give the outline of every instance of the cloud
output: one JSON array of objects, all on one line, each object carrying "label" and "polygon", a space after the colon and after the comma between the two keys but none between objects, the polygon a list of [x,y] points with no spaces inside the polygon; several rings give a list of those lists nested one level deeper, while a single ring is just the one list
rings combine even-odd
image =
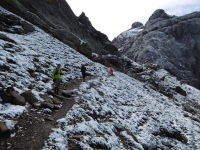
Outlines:
[{"label": "cloud", "polygon": [[179,16],[196,11],[200,10],[200,5],[199,0],[143,0],[136,0],[138,1],[130,0],[103,0],[99,1],[93,0],[67,0],[67,2],[70,6],[75,14],[78,16],[83,12],[84,12],[91,22],[94,27],[99,31],[107,35],[110,40],[117,36],[122,32],[128,30],[134,22],[138,21],[144,24],[148,21],[149,18],[155,10],[160,9],[164,9],[166,13],[170,15],[174,15]]}]

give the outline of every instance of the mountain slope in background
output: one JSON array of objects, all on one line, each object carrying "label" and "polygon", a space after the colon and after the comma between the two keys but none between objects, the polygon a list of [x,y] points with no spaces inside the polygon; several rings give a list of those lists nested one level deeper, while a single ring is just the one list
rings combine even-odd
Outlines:
[{"label": "mountain slope in background", "polygon": [[76,17],[70,7],[65,0],[8,0],[5,1],[0,1],[0,5],[10,11],[18,15],[32,23],[36,25],[45,31],[77,51],[89,58],[92,59],[92,53],[98,54],[100,58],[99,58],[101,62],[106,62],[101,60],[104,59],[101,57],[102,53],[108,53],[118,55],[117,49],[108,39],[106,35],[96,30],[92,25],[87,16],[83,13],[78,17]]},{"label": "mountain slope in background", "polygon": [[[29,87],[32,83],[32,93],[37,100],[37,106],[27,101],[25,106],[22,106],[6,103],[2,97],[0,99],[0,127],[5,126],[10,130],[9,134],[5,136],[0,129],[0,141],[1,149],[42,149],[46,150],[55,149],[64,150],[71,149],[75,150],[81,149],[86,150],[91,149],[138,149],[142,150],[147,149],[200,149],[199,140],[200,142],[200,122],[199,118],[200,114],[200,100],[199,102],[200,91],[190,86],[179,81],[165,70],[161,69],[154,70],[140,65],[125,57],[120,61],[126,60],[126,66],[130,66],[125,71],[129,76],[114,70],[114,76],[110,76],[108,72],[108,68],[98,63],[92,61],[62,42],[58,40],[32,24],[0,7],[0,16],[5,16],[10,22],[1,26],[0,37],[0,87],[4,92],[3,88],[13,86],[16,92],[20,94],[30,90]],[[40,137],[43,131],[31,130],[29,134],[24,135],[25,131],[29,130],[33,126],[41,126],[45,121],[44,116],[52,117],[54,113],[59,112],[65,102],[70,103],[69,99],[63,98],[63,94],[67,91],[61,91],[62,95],[55,96],[51,91],[53,82],[51,77],[52,71],[57,63],[62,63],[63,83],[69,86],[70,82],[81,78],[80,68],[83,63],[86,67],[88,72],[94,79],[83,82],[80,86],[72,91],[76,94],[74,98],[75,103],[65,117],[58,119],[54,125],[51,133],[46,133],[49,137],[39,141],[35,134],[38,133]],[[59,99],[63,102],[58,105],[50,105],[47,109],[40,105],[55,98]],[[24,116],[28,116],[30,121],[26,120],[22,124],[18,124],[18,120],[23,120]],[[42,127],[44,131],[51,123],[47,122],[46,126]],[[40,113],[40,118],[32,116]],[[27,124],[30,126],[23,126]]]},{"label": "mountain slope in background", "polygon": [[120,51],[124,48],[123,47],[125,44],[127,42],[132,38],[137,35],[140,31],[142,31],[144,27],[142,23],[138,22],[134,22],[136,23],[133,23],[131,29],[128,30],[123,32],[117,36],[117,37],[112,40],[112,42],[116,47],[117,45],[118,50]]},{"label": "mountain slope in background", "polygon": [[199,42],[200,38],[200,12],[196,12],[179,17],[175,16],[170,16],[164,12],[164,10],[159,9],[154,12],[145,25],[144,29],[126,43],[121,50],[124,55],[137,62],[145,65],[156,64],[158,68],[161,68],[169,71],[173,75],[177,76],[181,80],[197,88],[200,88],[200,46]]}]

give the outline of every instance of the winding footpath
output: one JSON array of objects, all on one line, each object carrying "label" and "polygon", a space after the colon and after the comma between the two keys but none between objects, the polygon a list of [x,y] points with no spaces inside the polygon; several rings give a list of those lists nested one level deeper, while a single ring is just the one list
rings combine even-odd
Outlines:
[{"label": "winding footpath", "polygon": [[[12,139],[11,137],[10,139],[10,135],[7,135],[0,137],[0,149],[3,150],[8,150],[6,149],[13,150],[39,150],[43,148],[44,146],[44,142],[48,139],[50,132],[51,134],[51,129],[56,127],[56,121],[61,118],[64,118],[69,110],[70,110],[75,102],[74,97],[70,98],[65,98],[65,100],[63,100],[62,106],[59,110],[55,110],[53,111],[49,114],[45,114],[43,110],[34,109],[32,106],[29,107],[27,112],[21,115],[17,120],[18,121],[17,126],[18,126],[16,130],[15,129],[15,133],[11,134]],[[63,89],[70,90],[77,89],[83,81],[80,79],[74,79],[76,80],[72,80],[67,83],[66,87],[61,86],[61,90]],[[90,80],[92,77],[86,79],[86,81]],[[43,118],[50,118],[49,120]]]}]

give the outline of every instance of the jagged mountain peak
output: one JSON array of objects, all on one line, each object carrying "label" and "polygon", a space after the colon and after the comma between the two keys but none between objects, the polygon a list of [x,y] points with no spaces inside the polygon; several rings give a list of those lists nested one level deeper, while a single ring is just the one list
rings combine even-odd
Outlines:
[{"label": "jagged mountain peak", "polygon": [[144,28],[144,25],[140,22],[134,22],[131,27],[132,29],[135,28],[140,28],[138,27],[143,28]]},{"label": "jagged mountain peak", "polygon": [[144,28],[143,24],[140,22],[134,22],[131,26],[131,28],[121,33],[116,37],[112,40],[112,42],[116,47],[117,45],[117,47],[120,52],[123,48],[123,47],[125,44],[127,42],[131,39],[135,37],[133,36],[136,36],[139,32],[143,30]]},{"label": "jagged mountain peak", "polygon": [[127,41],[123,48],[123,54],[136,61],[142,64],[151,63],[157,64],[161,68],[168,70],[172,74],[176,76],[180,79],[195,87],[200,88],[200,76],[199,71],[200,73],[199,66],[200,66],[199,55],[200,46],[198,41],[200,37],[199,31],[200,27],[200,12],[196,12],[177,17],[178,16],[171,16],[167,14],[161,9],[154,12],[149,19],[145,26],[144,30],[137,35],[134,39]]},{"label": "jagged mountain peak", "polygon": [[162,9],[157,9],[157,11],[156,9],[150,17],[149,20],[152,20],[158,18],[168,19],[171,17]]},{"label": "jagged mountain peak", "polygon": [[91,29],[91,28],[94,29],[94,28],[91,23],[89,19],[85,14],[83,11],[79,17],[78,16],[78,21],[83,24],[84,24],[86,28]]},{"label": "jagged mountain peak", "polygon": [[172,18],[173,17],[169,15],[162,9],[157,9],[157,10],[153,12],[153,13],[150,17],[145,25],[145,27],[148,27],[153,24],[159,21],[162,21],[163,20]]}]

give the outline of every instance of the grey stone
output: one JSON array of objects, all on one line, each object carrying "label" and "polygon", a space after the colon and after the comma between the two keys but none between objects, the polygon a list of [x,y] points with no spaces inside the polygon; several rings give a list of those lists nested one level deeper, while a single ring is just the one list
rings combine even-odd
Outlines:
[{"label": "grey stone", "polygon": [[29,91],[26,91],[20,95],[23,96],[27,102],[31,104],[39,102],[38,101],[38,100],[32,92],[31,90],[27,90]]},{"label": "grey stone", "polygon": [[200,40],[200,12],[196,12],[179,17],[167,15],[163,10],[156,10],[149,19],[145,26],[144,30],[139,33],[133,38],[128,41],[124,46],[122,51],[126,56],[135,61],[141,64],[153,63],[158,65],[158,67],[169,71],[172,75],[176,76],[183,81],[197,88],[200,88],[200,72],[199,68],[200,62],[199,56],[200,49],[200,45],[198,41]]},{"label": "grey stone", "polygon": [[14,92],[14,88],[10,87],[9,86],[6,90],[6,92],[3,88],[1,92],[1,97],[4,102],[9,103],[16,105],[20,105],[24,106],[26,105],[26,101],[25,101],[24,97],[23,97],[20,95],[15,91]]},{"label": "grey stone", "polygon": [[68,90],[63,90],[62,93],[62,95],[67,97],[71,97],[77,94],[76,93],[76,92]]},{"label": "grey stone", "polygon": [[131,29],[135,28],[139,28],[137,27],[143,28],[144,27],[142,23],[140,22],[134,22],[131,27],[133,28]]},{"label": "grey stone", "polygon": [[61,102],[58,98],[54,97],[53,98],[53,103],[56,104],[61,104]]},{"label": "grey stone", "polygon": [[41,103],[41,106],[45,108],[54,109],[54,104],[48,103],[49,102],[45,102]]},{"label": "grey stone", "polygon": [[43,119],[46,121],[54,121],[54,118],[50,117],[47,117]]}]

